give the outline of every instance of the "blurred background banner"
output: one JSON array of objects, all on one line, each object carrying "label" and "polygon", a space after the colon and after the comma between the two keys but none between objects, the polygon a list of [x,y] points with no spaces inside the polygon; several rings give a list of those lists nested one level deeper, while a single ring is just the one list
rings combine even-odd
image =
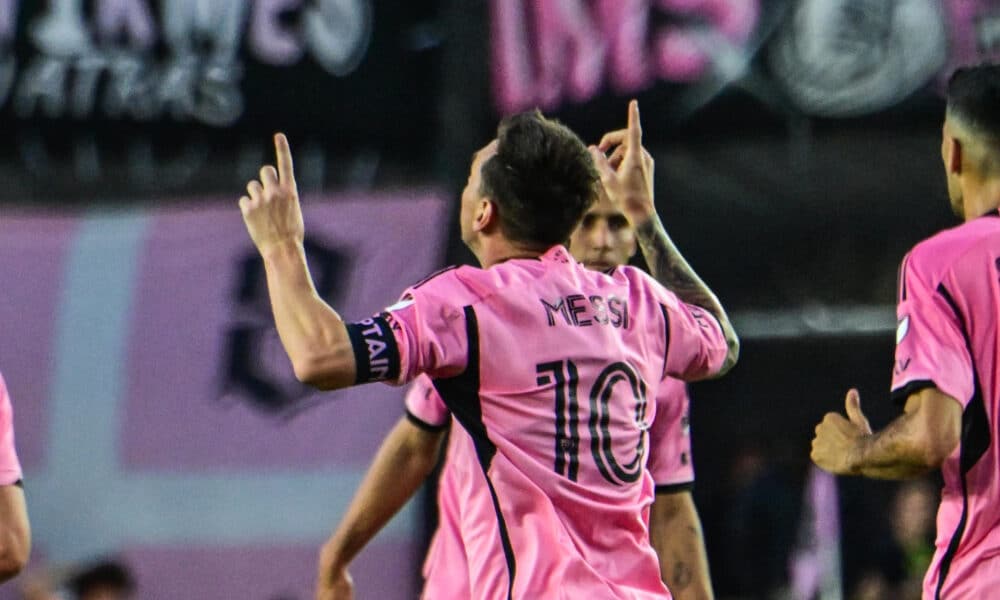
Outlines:
[{"label": "blurred background banner", "polygon": [[[0,360],[16,405],[16,425],[38,551],[48,559],[61,563],[122,551],[137,570],[145,598],[271,598],[282,591],[308,597],[314,576],[317,549],[346,505],[382,436],[403,413],[400,390],[379,384],[335,393],[315,393],[296,383],[273,326],[261,263],[247,235],[234,202],[213,208],[203,201],[180,208],[62,214],[0,213],[0,280],[6,282],[0,317],[7,342],[0,347]],[[349,319],[362,319],[394,302],[404,289],[441,265],[448,205],[435,193],[401,192],[394,194],[305,197],[309,261],[319,292]],[[420,568],[415,542],[423,528],[411,508],[398,517],[354,571],[360,591],[382,598],[403,598]],[[396,583],[385,584],[387,568]]]},{"label": "blurred background banner", "polygon": [[656,91],[675,120],[688,118],[725,87],[744,79],[754,60],[764,59],[766,86],[757,93],[786,96],[804,113],[826,116],[847,116],[867,114],[891,107],[930,83],[935,90],[955,66],[1000,56],[1000,19],[991,0],[572,0],[551,3],[526,0],[491,0],[491,32],[494,100],[498,110],[504,114],[537,107],[548,112],[586,104],[610,94],[619,97]]},{"label": "blurred background banner", "polygon": [[384,154],[397,159],[427,145],[435,122],[436,79],[427,76],[435,63],[436,31],[426,22],[436,9],[427,3],[361,0],[169,0],[55,0],[48,2],[0,0],[0,126],[11,142],[0,149],[0,160],[19,160],[30,174],[60,183],[62,171],[69,168],[84,191],[110,181],[147,190],[154,181],[159,193],[190,185],[194,180],[231,182],[239,165],[256,165],[263,161],[268,135],[281,128],[313,162],[355,153]]}]

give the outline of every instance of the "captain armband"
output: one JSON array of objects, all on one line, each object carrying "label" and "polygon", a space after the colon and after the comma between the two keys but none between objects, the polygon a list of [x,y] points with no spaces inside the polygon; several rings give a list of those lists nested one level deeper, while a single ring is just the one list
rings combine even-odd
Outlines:
[{"label": "captain armband", "polygon": [[400,377],[400,355],[396,340],[385,314],[346,325],[353,350],[356,364],[356,385],[373,382],[390,380],[395,381]]}]

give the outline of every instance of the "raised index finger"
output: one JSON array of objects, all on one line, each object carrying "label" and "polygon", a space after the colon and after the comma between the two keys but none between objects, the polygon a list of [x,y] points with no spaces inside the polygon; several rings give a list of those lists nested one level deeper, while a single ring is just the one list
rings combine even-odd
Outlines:
[{"label": "raised index finger", "polygon": [[284,184],[294,184],[295,181],[292,157],[288,141],[285,135],[281,133],[277,133],[274,137],[278,173],[280,182]]},{"label": "raised index finger", "polygon": [[641,147],[642,143],[642,133],[638,103],[636,99],[629,102],[628,129],[629,141],[632,149],[637,149]]}]

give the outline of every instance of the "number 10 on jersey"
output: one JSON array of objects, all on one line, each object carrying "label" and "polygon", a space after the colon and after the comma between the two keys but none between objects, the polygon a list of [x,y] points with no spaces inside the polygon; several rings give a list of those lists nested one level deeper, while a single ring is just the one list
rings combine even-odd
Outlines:
[{"label": "number 10 on jersey", "polygon": [[[647,386],[631,366],[623,362],[616,362],[605,367],[596,378],[587,397],[589,406],[588,424],[591,455],[603,478],[614,485],[633,483],[641,477],[646,449],[646,432]],[[537,386],[547,386],[554,383],[555,399],[555,449],[554,471],[576,482],[579,471],[580,423],[580,409],[578,400],[579,370],[572,360],[536,364]],[[615,388],[618,383],[626,384],[632,399],[632,423],[636,424],[637,439],[634,453],[628,462],[620,464],[613,451],[614,446],[610,429],[612,400]]]}]

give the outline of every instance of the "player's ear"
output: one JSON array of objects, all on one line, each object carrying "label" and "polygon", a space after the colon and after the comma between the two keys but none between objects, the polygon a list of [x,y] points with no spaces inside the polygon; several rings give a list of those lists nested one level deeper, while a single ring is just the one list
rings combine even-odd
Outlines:
[{"label": "player's ear", "polygon": [[496,204],[489,197],[483,197],[477,202],[477,206],[473,223],[473,230],[477,232],[489,232],[499,225],[499,214]]},{"label": "player's ear", "polygon": [[963,149],[961,141],[952,136],[948,136],[945,143],[947,147],[946,166],[949,174],[961,175],[962,171]]}]

